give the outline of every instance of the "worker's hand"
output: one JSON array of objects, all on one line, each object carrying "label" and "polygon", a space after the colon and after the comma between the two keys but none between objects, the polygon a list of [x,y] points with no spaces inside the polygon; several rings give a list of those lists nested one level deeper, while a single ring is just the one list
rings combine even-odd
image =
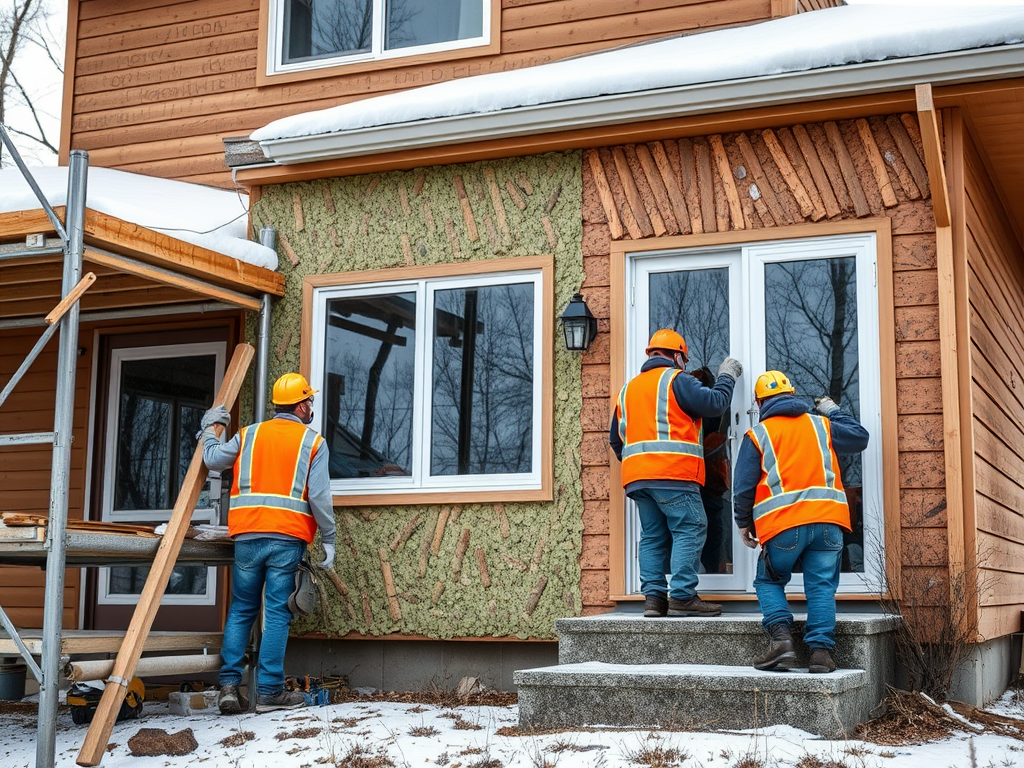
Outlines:
[{"label": "worker's hand", "polygon": [[753,549],[757,547],[759,543],[753,528],[741,528],[740,531],[743,544],[749,548]]},{"label": "worker's hand", "polygon": [[323,561],[318,564],[319,567],[325,569],[329,568],[333,569],[335,557],[335,544],[324,544],[325,557]]},{"label": "worker's hand", "polygon": [[818,412],[824,416],[828,416],[835,411],[839,410],[839,406],[828,396],[815,398],[815,407]]},{"label": "worker's hand", "polygon": [[727,375],[731,377],[735,382],[742,375],[743,369],[742,364],[736,359],[728,356],[722,363],[718,370],[718,376]]},{"label": "worker's hand", "polygon": [[207,411],[203,414],[200,426],[204,430],[217,424],[223,425],[226,427],[230,424],[231,418],[229,413],[225,406],[219,405]]}]

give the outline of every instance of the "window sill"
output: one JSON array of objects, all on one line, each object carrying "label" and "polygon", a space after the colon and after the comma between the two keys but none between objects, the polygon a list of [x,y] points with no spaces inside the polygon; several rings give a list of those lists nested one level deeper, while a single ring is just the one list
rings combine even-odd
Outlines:
[{"label": "window sill", "polygon": [[397,506],[406,506],[436,504],[505,503],[514,502],[553,501],[553,496],[550,483],[545,483],[545,487],[539,489],[517,490],[484,489],[464,492],[438,491],[415,491],[399,493],[381,493],[357,495],[334,494],[332,498],[334,507]]}]

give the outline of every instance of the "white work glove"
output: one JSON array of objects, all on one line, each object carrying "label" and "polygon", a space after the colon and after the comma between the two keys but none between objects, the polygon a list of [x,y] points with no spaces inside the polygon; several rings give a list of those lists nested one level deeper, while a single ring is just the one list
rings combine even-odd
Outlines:
[{"label": "white work glove", "polygon": [[815,399],[815,407],[818,412],[824,416],[828,416],[839,409],[839,407],[829,396],[825,396]]},{"label": "white work glove", "polygon": [[735,381],[739,379],[742,374],[743,370],[742,364],[736,359],[731,357],[727,357],[720,366],[717,374],[718,376],[727,375],[731,377]]},{"label": "white work glove", "polygon": [[229,413],[225,406],[221,405],[217,405],[204,413],[201,419],[200,427],[204,430],[217,424],[224,425],[226,427],[230,424],[231,418]]},{"label": "white work glove", "polygon": [[333,569],[335,557],[335,544],[324,544],[325,559],[317,565],[321,568],[328,569]]},{"label": "white work glove", "polygon": [[759,543],[753,528],[741,528],[740,530],[742,543],[749,548],[753,549],[757,547]]}]

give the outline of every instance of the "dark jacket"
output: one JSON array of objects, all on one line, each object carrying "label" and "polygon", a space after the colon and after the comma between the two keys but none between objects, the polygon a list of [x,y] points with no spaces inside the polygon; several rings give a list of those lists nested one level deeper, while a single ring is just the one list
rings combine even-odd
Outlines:
[{"label": "dark jacket", "polygon": [[[748,434],[743,439],[735,464],[733,483],[734,517],[738,528],[751,528],[754,524],[752,509],[757,485],[761,481],[762,467],[762,454]],[[869,433],[857,420],[835,408],[826,418],[831,422],[832,447],[837,454],[855,454],[865,450],[869,441]],[[775,416],[796,416],[812,412],[813,408],[803,399],[794,395],[785,394],[775,396],[764,401],[760,408],[760,422]]]}]

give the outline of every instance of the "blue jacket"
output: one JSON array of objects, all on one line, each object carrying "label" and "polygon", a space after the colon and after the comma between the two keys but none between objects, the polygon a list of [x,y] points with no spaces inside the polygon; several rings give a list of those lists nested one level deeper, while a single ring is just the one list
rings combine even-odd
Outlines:
[{"label": "blue jacket", "polygon": [[[738,528],[751,528],[754,524],[752,509],[757,485],[761,481],[762,467],[762,454],[748,434],[744,436],[734,467],[733,485],[734,517]],[[869,434],[865,428],[851,416],[844,414],[836,407],[827,417],[831,423],[832,446],[837,454],[853,454],[862,452],[868,446]],[[796,416],[811,412],[813,408],[803,399],[794,395],[785,394],[775,396],[764,401],[760,408],[760,422],[764,421],[773,416]]]}]

